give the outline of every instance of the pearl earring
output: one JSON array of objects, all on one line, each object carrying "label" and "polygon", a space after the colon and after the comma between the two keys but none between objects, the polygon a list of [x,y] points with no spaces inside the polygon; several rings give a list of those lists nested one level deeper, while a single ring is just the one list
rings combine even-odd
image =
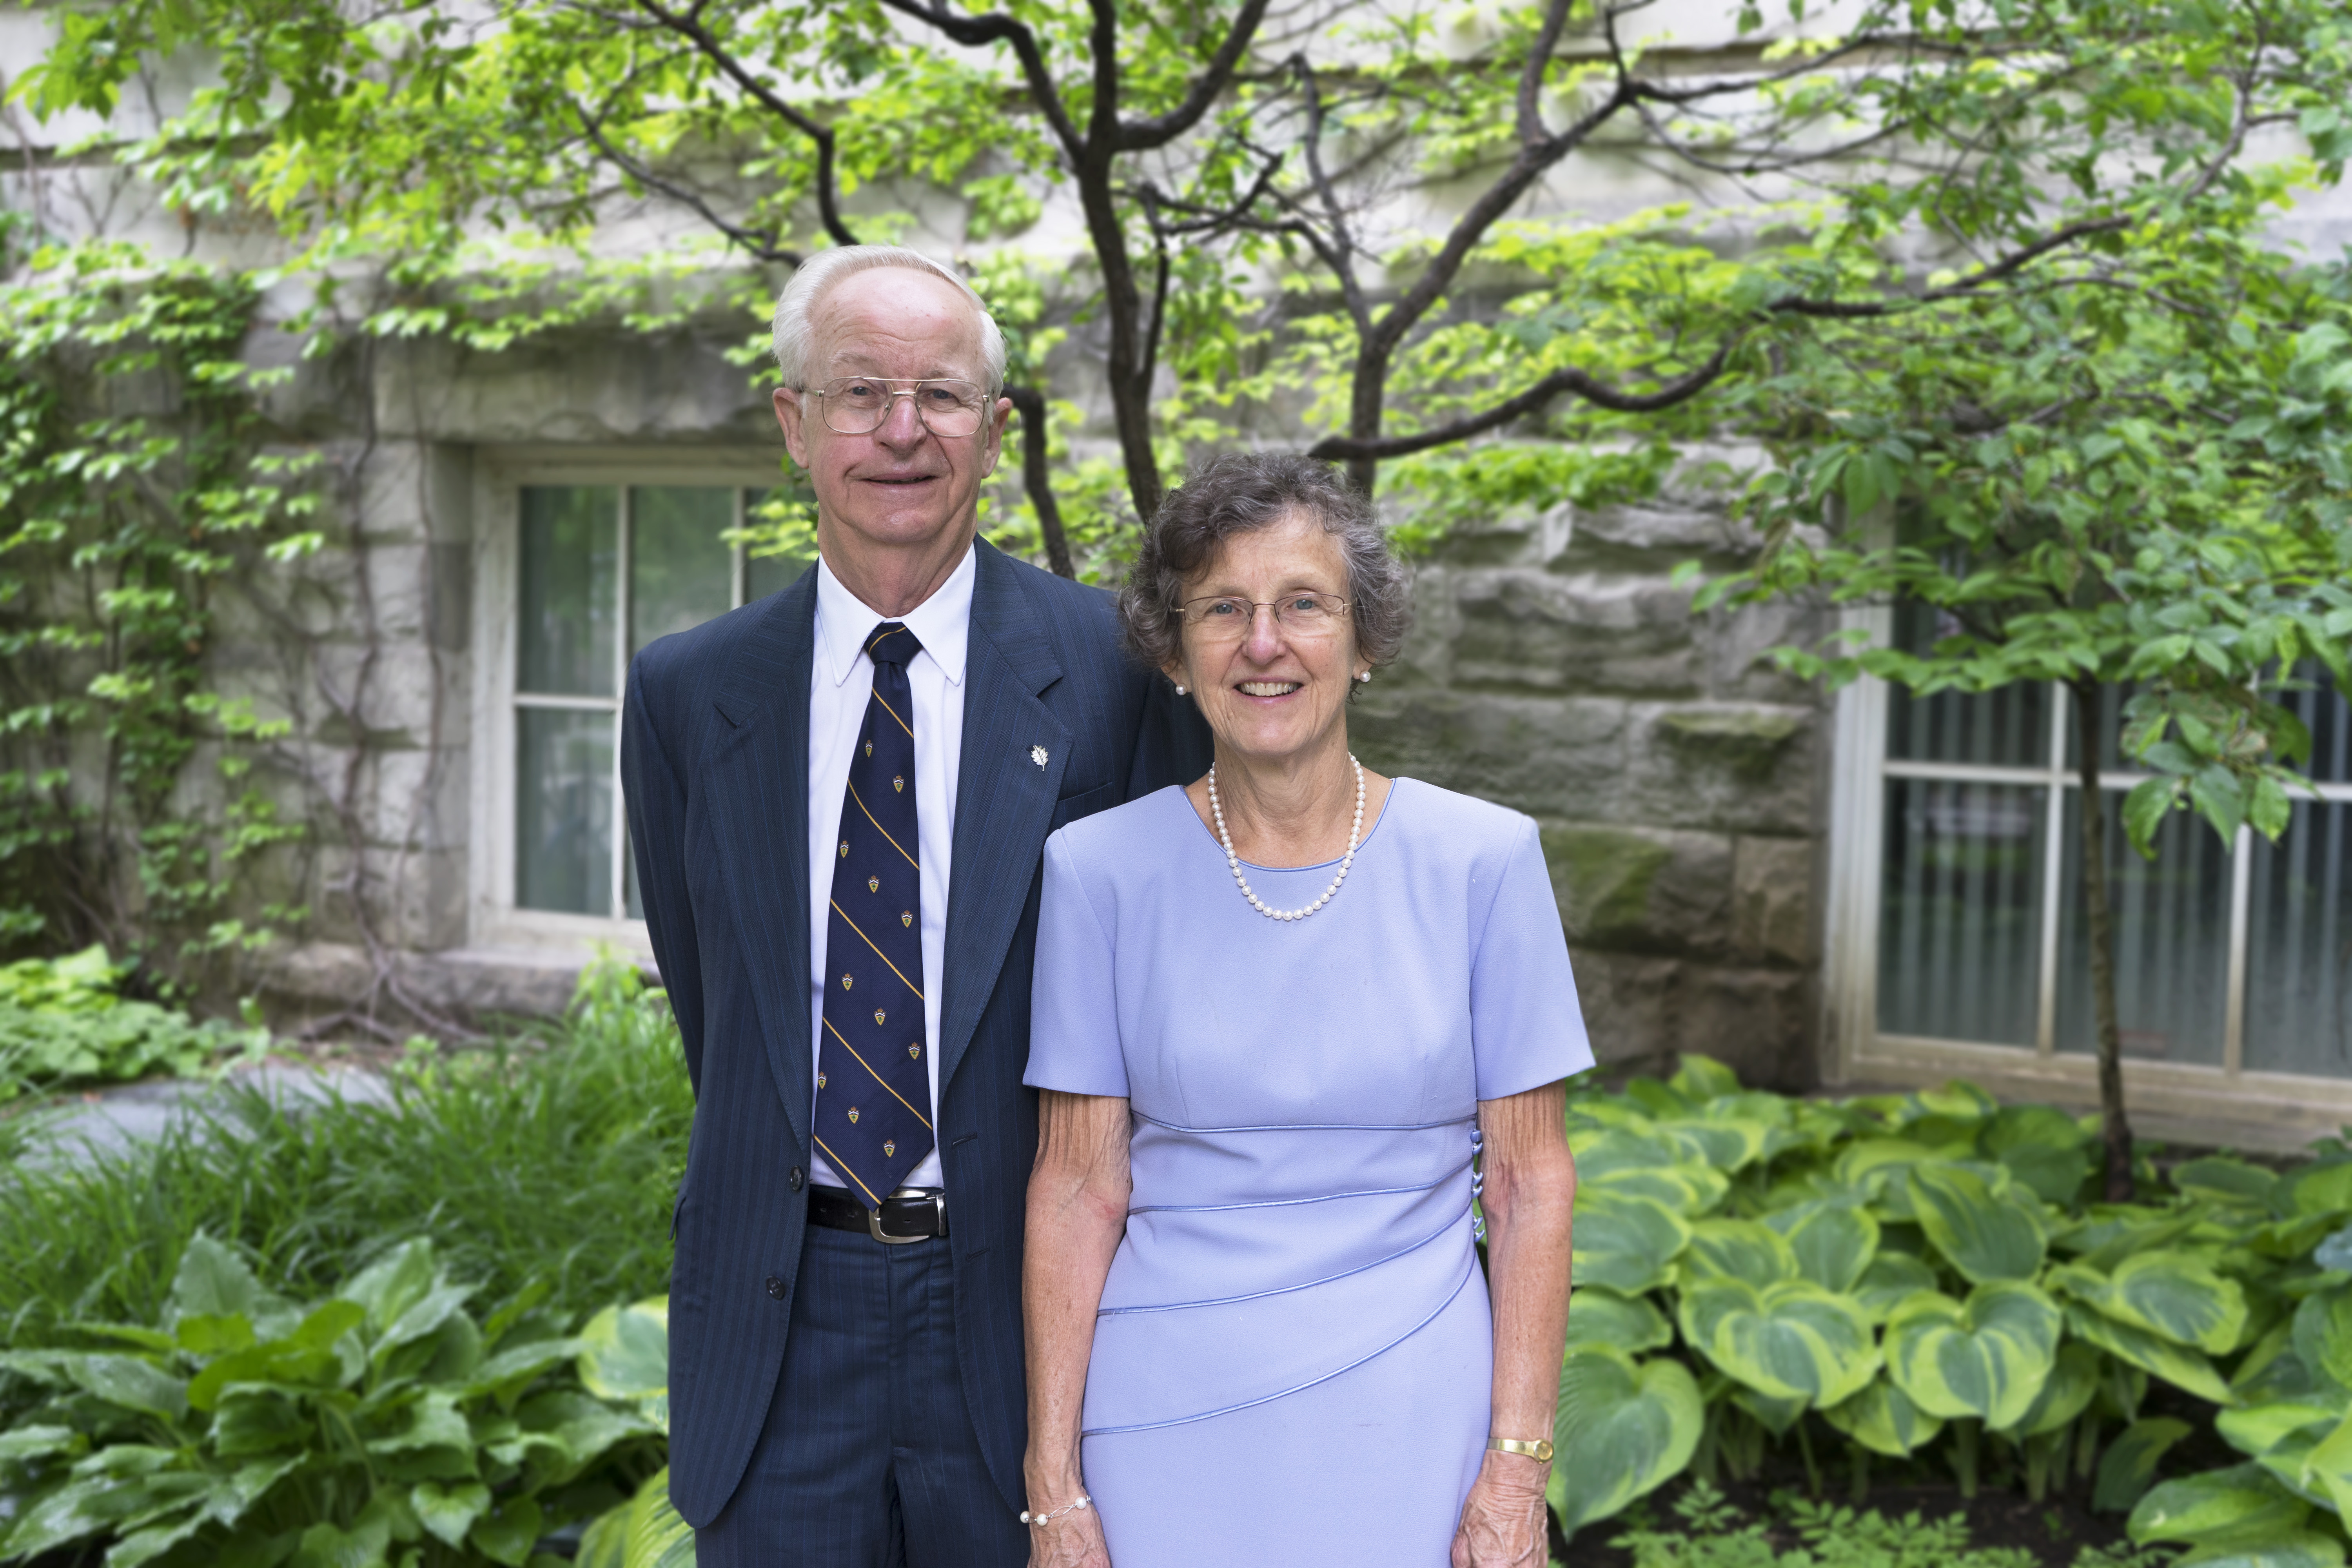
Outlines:
[{"label": "pearl earring", "polygon": [[1357,674],[1355,678],[1358,682],[1367,683],[1372,679],[1370,669]]},{"label": "pearl earring", "polygon": [[1174,690],[1176,694],[1181,696],[1186,694],[1188,689],[1183,685],[1179,683],[1174,686]]}]

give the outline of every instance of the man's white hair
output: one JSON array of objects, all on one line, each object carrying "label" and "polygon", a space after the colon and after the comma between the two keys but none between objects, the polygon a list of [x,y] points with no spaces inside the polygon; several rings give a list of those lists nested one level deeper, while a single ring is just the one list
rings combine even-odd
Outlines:
[{"label": "man's white hair", "polygon": [[988,395],[992,398],[1002,392],[1005,376],[1006,351],[1003,334],[976,291],[952,269],[912,249],[896,246],[863,245],[832,248],[811,255],[797,269],[779,296],[773,318],[772,347],[783,385],[795,390],[806,390],[813,334],[811,318],[816,305],[832,285],[855,273],[884,268],[902,268],[931,274],[947,281],[968,300],[978,319]]}]

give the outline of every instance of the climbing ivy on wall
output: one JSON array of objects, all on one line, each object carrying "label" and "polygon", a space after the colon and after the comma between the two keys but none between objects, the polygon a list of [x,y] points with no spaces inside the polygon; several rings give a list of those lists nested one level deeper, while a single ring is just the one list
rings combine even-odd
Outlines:
[{"label": "climbing ivy on wall", "polygon": [[314,454],[268,450],[258,395],[291,373],[248,366],[240,356],[259,294],[253,277],[190,262],[154,264],[133,247],[106,244],[36,250],[0,294],[0,946],[57,951],[95,941],[143,959],[163,989],[196,981],[208,956],[257,945],[307,911],[239,894],[259,852],[301,835],[253,773],[257,757],[289,729],[222,685],[215,664],[224,591],[267,563],[289,563],[319,549]]}]

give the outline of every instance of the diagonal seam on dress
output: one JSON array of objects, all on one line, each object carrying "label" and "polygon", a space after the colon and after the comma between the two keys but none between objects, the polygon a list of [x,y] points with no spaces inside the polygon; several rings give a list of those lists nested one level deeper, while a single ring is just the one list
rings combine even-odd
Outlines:
[{"label": "diagonal seam on dress", "polygon": [[1334,1131],[1429,1131],[1476,1122],[1475,1113],[1446,1120],[1410,1124],[1289,1123],[1218,1127],[1192,1127],[1162,1121],[1129,1108],[1136,1119],[1173,1132],[1198,1135],[1276,1131],[1282,1132]]},{"label": "diagonal seam on dress", "polygon": [[1106,1309],[1098,1309],[1097,1317],[1102,1317],[1235,1304],[1311,1289],[1342,1280],[1408,1256],[1452,1233],[1469,1212],[1466,1206],[1461,1214],[1448,1218],[1437,1230],[1395,1252],[1349,1269],[1302,1283],[1222,1298]]},{"label": "diagonal seam on dress", "polygon": [[1351,1372],[1402,1344],[1433,1322],[1450,1307],[1477,1269],[1475,1254],[1456,1284],[1436,1309],[1397,1338],[1353,1362],[1297,1385],[1244,1402],[1192,1415],[1152,1422],[1083,1429],[1080,1437],[1098,1436],[1159,1429],[1206,1420],[1250,1409],[1312,1388]]},{"label": "diagonal seam on dress", "polygon": [[1154,1213],[1205,1213],[1238,1211],[1308,1205],[1349,1198],[1408,1194],[1431,1191],[1468,1169],[1476,1158],[1475,1152],[1471,1158],[1447,1171],[1428,1184],[1387,1188],[1340,1192],[1304,1197],[1250,1201],[1241,1203],[1190,1205],[1152,1205],[1131,1207],[1129,1215]]}]

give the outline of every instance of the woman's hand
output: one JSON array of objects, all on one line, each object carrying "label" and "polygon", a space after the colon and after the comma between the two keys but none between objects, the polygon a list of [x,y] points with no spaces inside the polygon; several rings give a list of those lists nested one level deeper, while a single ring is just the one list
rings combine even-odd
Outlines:
[{"label": "woman's hand", "polygon": [[1060,1516],[1041,1526],[1032,1527],[1031,1568],[1111,1568],[1111,1561],[1097,1511],[1091,1507]]},{"label": "woman's hand", "polygon": [[1451,1554],[1452,1568],[1543,1568],[1549,1560],[1545,1488],[1549,1468],[1528,1457],[1489,1450],[1465,1502]]}]

